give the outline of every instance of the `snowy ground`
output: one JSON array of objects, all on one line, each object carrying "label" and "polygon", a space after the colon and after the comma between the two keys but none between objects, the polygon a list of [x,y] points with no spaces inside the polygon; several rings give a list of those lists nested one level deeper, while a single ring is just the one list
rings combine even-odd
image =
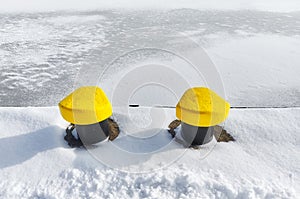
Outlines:
[{"label": "snowy ground", "polygon": [[[276,109],[232,110],[225,126],[228,131],[236,138],[236,142],[215,144],[212,150],[208,147],[203,147],[199,150],[185,149],[176,142],[169,142],[174,147],[166,153],[179,155],[176,161],[163,168],[156,167],[157,170],[140,173],[136,173],[144,169],[143,165],[153,166],[158,165],[165,166],[164,151],[155,152],[149,159],[140,159],[140,168],[134,173],[126,171],[122,165],[113,169],[98,161],[86,149],[70,149],[63,140],[64,129],[67,124],[60,116],[57,107],[47,108],[0,108],[1,121],[0,154],[1,159],[0,166],[0,198],[125,198],[281,198],[299,198],[300,171],[299,164],[300,159],[299,132],[300,109]],[[124,149],[137,153],[151,149],[146,145],[139,145],[138,149],[135,142],[127,142]],[[114,141],[121,143],[129,139],[125,127],[122,127],[122,135]],[[115,117],[121,124],[131,118],[125,118],[116,113]],[[174,119],[174,110],[167,108],[166,112],[171,116],[166,121]],[[166,130],[161,130],[160,136],[172,140]],[[111,147],[112,143],[106,142],[101,145],[103,151]],[[144,117],[143,111],[136,111],[135,116]],[[152,137],[144,138],[145,143],[151,143]],[[112,159],[118,156],[111,155]]]}]

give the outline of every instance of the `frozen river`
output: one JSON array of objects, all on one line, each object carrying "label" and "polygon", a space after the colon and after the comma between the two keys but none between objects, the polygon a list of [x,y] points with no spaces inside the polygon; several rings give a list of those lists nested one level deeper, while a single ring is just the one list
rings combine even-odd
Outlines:
[{"label": "frozen river", "polygon": [[[82,12],[64,12],[16,14],[0,14],[0,106],[54,106],[67,94],[73,90],[79,72],[85,71],[87,76],[85,84],[92,84],[106,64],[110,62],[122,53],[138,48],[147,47],[144,43],[152,44],[148,41],[143,41],[143,37],[139,38],[139,35],[144,35],[148,33],[138,28],[160,28],[182,32],[192,38],[207,51],[220,73],[229,99],[233,105],[238,106],[300,106],[299,74],[300,32],[300,13],[277,13],[257,11],[202,11],[187,9],[164,11],[104,11]],[[165,34],[163,40],[171,45],[176,45],[176,39],[173,35]],[[247,81],[239,87],[236,82]],[[272,101],[273,95],[277,96],[277,100]],[[122,63],[126,68],[126,58]],[[184,45],[177,48],[189,48]],[[131,36],[128,32],[136,33]],[[282,53],[277,48],[282,48]]]}]

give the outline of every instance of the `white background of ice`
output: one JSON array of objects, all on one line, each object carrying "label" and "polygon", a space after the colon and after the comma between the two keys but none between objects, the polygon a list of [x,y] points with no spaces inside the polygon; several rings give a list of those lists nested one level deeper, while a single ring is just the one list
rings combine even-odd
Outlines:
[{"label": "white background of ice", "polygon": [[[143,38],[151,28],[161,28],[177,31],[194,40],[206,51],[218,70],[224,83],[226,97],[233,106],[299,106],[300,90],[299,92],[300,79],[295,76],[299,73],[300,14],[296,12],[288,13],[277,13],[257,11],[202,11],[190,9],[180,9],[161,11],[105,11],[83,12],[62,12],[15,14],[2,14],[0,20],[0,67],[1,71],[0,82],[0,106],[54,106],[65,96],[80,85],[95,85],[104,70],[105,66],[124,53],[133,50],[146,47],[154,47],[162,43],[166,48],[170,45],[177,45],[179,41],[171,34],[161,34],[154,38],[164,38],[153,43],[148,38]],[[112,66],[108,78],[120,81],[120,73],[124,74],[133,64],[140,64],[150,59],[160,62],[166,58],[164,54],[158,54],[154,52],[138,53],[120,60]],[[176,69],[188,67],[178,60],[169,62],[170,66]],[[111,92],[112,84],[105,82],[99,82],[107,93]],[[193,73],[184,74],[185,79],[192,79]],[[175,106],[174,101],[170,101],[169,105]],[[179,46],[185,52],[188,48]],[[203,86],[200,80],[198,86]],[[147,28],[144,32],[141,28]]]},{"label": "white background of ice", "polygon": [[2,0],[0,2],[1,4],[0,11],[5,12],[23,12],[46,11],[69,10],[84,10],[107,9],[175,9],[179,8],[206,9],[235,10],[239,10],[243,9],[250,10],[279,11],[283,12],[296,11],[300,11],[300,6],[297,0],[226,0],[227,1],[219,0],[212,0],[208,1],[204,0],[138,0],[109,0],[111,1],[103,0],[87,0],[83,1],[77,0],[26,0],[26,2],[21,0],[12,0],[8,1]]}]

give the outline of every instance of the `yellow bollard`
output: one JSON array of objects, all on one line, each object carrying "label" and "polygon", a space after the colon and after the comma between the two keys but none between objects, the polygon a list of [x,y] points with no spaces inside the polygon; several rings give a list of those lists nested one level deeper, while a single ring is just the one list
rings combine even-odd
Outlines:
[{"label": "yellow bollard", "polygon": [[223,122],[227,117],[229,113],[230,108],[230,104],[213,91],[208,88],[200,87],[195,87],[187,90],[181,98],[176,107],[176,117],[182,121],[182,137],[189,143],[193,145],[200,145],[205,144],[209,142],[213,139],[213,126]]},{"label": "yellow bollard", "polygon": [[77,89],[66,97],[58,104],[59,106],[60,112],[63,118],[70,123],[75,124],[76,130],[82,142],[87,145],[96,143],[102,141],[107,138],[109,134],[108,127],[107,119],[112,115],[112,107],[106,95],[102,89],[96,86],[85,86]]}]

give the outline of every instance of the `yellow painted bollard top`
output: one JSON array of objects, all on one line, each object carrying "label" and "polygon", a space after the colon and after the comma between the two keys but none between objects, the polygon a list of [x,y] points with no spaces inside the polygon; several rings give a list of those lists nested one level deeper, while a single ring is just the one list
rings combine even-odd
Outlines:
[{"label": "yellow painted bollard top", "polygon": [[217,94],[213,91],[207,88],[201,87],[196,87],[187,90],[181,98],[176,107],[176,117],[185,123],[195,126],[204,127],[214,126],[222,122],[227,118],[230,108],[230,104]]},{"label": "yellow painted bollard top", "polygon": [[87,86],[85,87],[81,87],[77,89],[62,100],[59,104],[60,113],[64,119],[71,123],[75,124],[84,125],[93,124],[102,121],[106,119],[112,115],[112,107],[106,95],[102,89],[96,86]]}]

